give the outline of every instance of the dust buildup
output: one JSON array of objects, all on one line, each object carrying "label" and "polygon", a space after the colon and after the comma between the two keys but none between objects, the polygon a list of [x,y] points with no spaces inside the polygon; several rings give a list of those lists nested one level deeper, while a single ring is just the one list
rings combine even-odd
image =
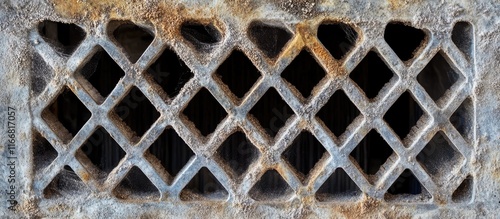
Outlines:
[{"label": "dust buildup", "polygon": [[158,189],[155,186],[147,177],[138,167],[134,166],[127,175],[115,189],[113,192],[117,198],[124,199],[132,199],[149,200],[158,199],[160,196]]},{"label": "dust buildup", "polygon": [[[134,63],[138,60],[154,39],[154,35],[150,31],[135,24],[131,22],[125,22],[117,27],[113,32],[113,36],[118,43],[120,47],[124,49],[130,61]],[[114,22],[120,22],[118,21],[111,21]]]},{"label": "dust buildup", "polygon": [[360,196],[362,192],[359,188],[350,177],[342,168],[337,168],[323,184],[316,193],[316,199],[323,202],[326,201],[330,201],[336,199],[346,199],[358,197]]},{"label": "dust buildup", "polygon": [[32,61],[30,78],[31,84],[31,89],[34,95],[34,96],[38,96],[46,87],[47,85],[54,76],[54,73],[52,69],[43,59],[38,53],[34,52],[33,55]]},{"label": "dust buildup", "polygon": [[204,166],[191,180],[182,191],[180,195],[181,196],[181,200],[190,201],[198,200],[203,199],[220,199],[218,200],[224,199],[228,196],[228,192],[225,189],[213,174]]},{"label": "dust buildup", "polygon": [[86,34],[84,30],[75,24],[70,24],[46,20],[38,24],[38,30],[40,34],[44,39],[46,41],[51,44],[53,48],[63,56],[67,56],[71,55],[81,42],[85,38]]},{"label": "dust buildup", "polygon": [[251,40],[256,44],[259,49],[263,51],[265,55],[271,58],[274,58],[279,55],[282,50],[289,40],[291,39],[292,35],[288,30],[282,27],[276,26],[272,24],[269,24],[261,22],[252,22],[249,27],[248,34]]},{"label": "dust buildup", "polygon": [[342,59],[354,46],[358,38],[358,34],[353,27],[347,24],[341,23],[325,23],[319,26],[317,34],[318,38],[325,47],[335,59]]},{"label": "dust buildup", "polygon": [[473,102],[470,97],[466,99],[452,115],[450,118],[450,121],[457,130],[465,139],[468,143],[472,143],[473,135],[473,127],[474,121],[473,114],[474,110],[473,107]]},{"label": "dust buildup", "polygon": [[45,198],[53,198],[70,197],[88,195],[91,193],[83,182],[78,176],[69,166],[65,166],[63,170],[55,177],[49,185],[45,188],[44,193]]},{"label": "dust buildup", "polygon": [[194,46],[197,50],[204,51],[209,51],[214,48],[214,45],[218,44],[222,39],[222,35],[220,31],[212,24],[203,24],[192,21],[182,23],[181,30],[181,35]]},{"label": "dust buildup", "polygon": [[453,193],[452,196],[452,200],[455,202],[467,202],[471,200],[473,191],[473,180],[472,176],[467,176],[459,186]]},{"label": "dust buildup", "polygon": [[254,186],[250,191],[249,194],[253,199],[262,201],[271,200],[285,200],[289,198],[292,193],[292,190],[285,180],[281,176],[276,170],[268,170]]},{"label": "dust buildup", "polygon": [[474,39],[473,32],[473,28],[471,24],[467,22],[457,22],[454,27],[452,31],[452,40],[455,44],[465,55],[469,57],[472,55],[473,49],[473,37]]},{"label": "dust buildup", "polygon": [[34,167],[35,171],[41,170],[43,168],[47,167],[58,155],[57,151],[52,147],[48,141],[39,134],[34,135],[33,143],[33,147]]}]

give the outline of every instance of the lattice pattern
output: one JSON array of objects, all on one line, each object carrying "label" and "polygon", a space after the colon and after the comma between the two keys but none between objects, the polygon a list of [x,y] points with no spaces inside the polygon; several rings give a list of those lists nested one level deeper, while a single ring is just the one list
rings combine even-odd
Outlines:
[{"label": "lattice pattern", "polygon": [[[273,201],[285,201],[293,197],[303,198],[314,195],[336,170],[344,171],[365,195],[378,199],[384,199],[385,194],[402,173],[408,168],[432,198],[417,200],[423,202],[447,202],[452,200],[452,194],[471,171],[467,164],[471,158],[471,147],[451,122],[450,117],[471,94],[474,73],[472,60],[462,53],[447,35],[431,31],[413,59],[403,62],[384,39],[383,29],[368,29],[361,24],[350,24],[359,36],[352,49],[340,59],[335,59],[313,33],[318,24],[294,29],[293,35],[276,59],[268,59],[245,33],[245,26],[237,31],[224,34],[233,38],[201,51],[185,40],[165,38],[161,32],[156,32],[154,38],[137,62],[132,63],[126,53],[106,31],[105,23],[88,32],[86,37],[70,56],[61,55],[34,30],[30,35],[37,53],[58,73],[32,103],[34,129],[47,139],[58,153],[54,161],[36,173],[34,180],[34,190],[40,195],[58,173],[67,165],[71,168],[92,192],[111,195],[133,167],[135,172],[142,172],[158,190],[161,200],[180,200],[182,190],[204,166],[213,174],[227,192],[227,200],[252,200],[250,192],[265,173],[276,170],[293,192],[283,200],[278,198]],[[236,97],[220,78],[212,76],[220,64],[235,50],[241,51],[253,63],[262,75],[242,98]],[[105,178],[95,175],[95,167],[80,149],[91,135],[100,127],[104,128],[126,154]],[[166,129],[173,129],[195,154],[175,176],[166,172],[159,162],[155,162],[147,150]],[[188,78],[176,96],[170,97],[171,93],[162,91],[157,81],[145,72],[165,50],[170,50],[178,54],[192,72],[193,78]],[[159,113],[158,119],[152,121],[152,126],[139,136],[119,118],[115,108],[133,87],[137,87]],[[58,98],[65,87],[69,88],[93,115],[76,134],[71,135],[62,127],[54,116],[44,116],[44,111],[52,101]],[[192,99],[201,89],[207,89],[227,114],[211,133],[204,137],[196,127],[182,112]],[[327,154],[320,159],[307,176],[301,176],[281,155],[301,132],[309,132],[322,144]],[[375,52],[394,75],[372,99],[367,98],[365,92],[348,76],[370,51]],[[312,90],[310,97],[301,95],[293,83],[287,83],[279,74],[302,52],[312,56],[325,71],[326,75]],[[123,70],[124,74],[107,96],[103,96],[79,71],[101,48]],[[250,112],[263,95],[274,88],[293,112],[284,125],[274,136],[269,135]],[[372,129],[380,134],[394,152],[375,174],[367,175],[349,155]],[[344,92],[360,113],[340,136],[336,136],[316,115],[335,92]],[[436,102],[416,79],[435,55],[441,56],[460,77]],[[238,177],[224,159],[216,153],[222,143],[236,131],[244,133],[260,154]],[[439,132],[457,154],[456,164],[437,178],[431,175],[417,159],[434,136]],[[406,137],[400,137],[383,118],[393,104],[406,91],[423,111],[423,115]],[[208,59],[202,56],[208,52],[212,53]]]}]

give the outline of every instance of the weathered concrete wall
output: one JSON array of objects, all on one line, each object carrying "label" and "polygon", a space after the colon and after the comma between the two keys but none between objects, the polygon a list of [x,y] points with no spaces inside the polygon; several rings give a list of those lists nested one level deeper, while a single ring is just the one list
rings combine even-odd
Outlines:
[{"label": "weathered concrete wall", "polygon": [[[356,218],[360,217],[475,218],[497,218],[500,206],[500,80],[498,76],[500,63],[500,3],[493,1],[474,1],[458,0],[445,2],[429,1],[264,1],[221,1],[109,1],[79,0],[19,1],[0,2],[0,88],[0,122],[1,180],[0,217],[74,217],[78,218],[161,217],[337,217]],[[162,114],[156,126],[135,146],[125,137],[129,132],[106,114],[132,84],[138,86]],[[172,102],[163,100],[140,74],[165,44],[174,49],[196,75]],[[69,144],[63,144],[41,117],[41,112],[57,95],[63,84],[67,84],[94,115]],[[94,103],[97,95],[83,89],[81,80],[71,74],[83,63],[98,43],[125,69],[126,76],[110,97],[101,105]],[[141,153],[167,125],[174,127],[197,155],[171,184],[165,181],[166,177],[155,171],[157,165],[144,158]],[[77,150],[98,124],[105,127],[129,155],[105,182],[99,182],[78,158]],[[226,87],[222,87],[210,75],[235,47],[242,49],[265,76],[252,88],[252,92],[239,106]],[[355,121],[347,142],[338,146],[312,116],[338,88],[345,90],[365,117]],[[373,186],[346,156],[371,128],[377,128],[398,154],[397,159],[390,161]],[[280,154],[300,129],[309,129],[324,144],[331,156],[321,160],[304,186],[292,170],[280,160]],[[217,147],[238,125],[242,128],[262,154],[240,184],[225,172],[229,169],[212,156]],[[405,89],[409,90],[430,116],[413,135],[412,146],[406,149],[380,118]],[[376,47],[401,80],[392,80],[371,103],[346,76],[372,47]],[[465,77],[444,98],[438,107],[415,81],[416,75],[439,50],[443,50]],[[439,130],[444,131],[464,156],[461,163],[439,182],[435,182],[416,161],[415,156]],[[193,126],[177,114],[202,86],[207,87],[229,115],[206,142]],[[270,86],[277,89],[296,114],[287,123],[274,142],[245,115]],[[307,101],[280,79],[279,74],[303,48],[307,47],[327,71],[327,77],[313,92],[313,97]],[[122,51],[107,37],[106,24],[112,19],[125,20],[152,27],[156,38],[136,64],[132,65]],[[388,21],[404,21],[429,33],[431,37],[414,63],[408,65],[400,61],[383,39],[383,30]],[[247,25],[254,20],[279,21],[295,35],[276,61],[266,58],[246,36]],[[334,20],[352,24],[360,33],[360,40],[344,61],[334,60],[315,37],[317,27],[323,20]],[[71,57],[66,57],[53,51],[37,33],[36,26],[44,19],[78,24],[86,31],[87,37]],[[215,24],[224,34],[223,43],[208,54],[198,53],[180,37],[179,26],[185,20],[215,20]],[[228,200],[184,202],[179,197],[180,191],[202,166],[207,166],[229,193]],[[114,187],[134,165],[139,166],[161,193],[160,200],[135,202],[117,199],[112,192]],[[342,167],[363,191],[362,197],[356,201],[319,202],[313,197],[316,191],[336,167]],[[289,199],[284,201],[254,201],[247,193],[267,168],[274,168],[283,176],[293,190]],[[422,202],[403,201],[389,202],[384,200],[384,193],[405,168],[410,168],[433,198]],[[43,199],[43,190],[65,165],[70,165],[91,191],[88,195],[77,195],[59,199]],[[40,172],[33,172],[32,137],[36,129],[60,152],[56,161]],[[466,97],[473,99],[474,107],[472,125],[474,131],[471,142],[466,142],[447,120]],[[35,97],[30,89],[33,53],[40,53],[49,66],[54,68],[55,76],[41,94]],[[469,21],[474,29],[474,53],[471,59],[466,58],[451,44],[450,35],[456,21]],[[470,202],[454,203],[450,195],[467,175],[474,177],[473,192]],[[15,147],[9,147],[9,106],[15,109]],[[8,210],[10,186],[14,186],[15,198],[19,203],[14,211]],[[15,162],[15,176],[9,177],[12,166],[9,162]]]}]

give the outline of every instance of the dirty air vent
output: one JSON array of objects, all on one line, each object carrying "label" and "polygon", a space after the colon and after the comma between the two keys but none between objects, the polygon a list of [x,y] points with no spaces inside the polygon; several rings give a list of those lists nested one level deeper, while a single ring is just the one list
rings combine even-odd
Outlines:
[{"label": "dirty air vent", "polygon": [[171,14],[151,15],[144,22],[140,16],[131,20],[107,19],[105,23],[66,23],[48,20],[41,21],[29,36],[37,40],[31,75],[33,128],[32,147],[34,179],[32,190],[42,206],[50,206],[69,200],[85,200],[117,207],[124,205],[184,210],[194,206],[222,207],[243,205],[250,210],[263,206],[306,205],[308,210],[335,205],[332,211],[343,211],[367,200],[381,206],[405,203],[409,205],[441,205],[467,203],[474,199],[476,178],[470,167],[474,137],[475,112],[472,85],[474,77],[474,41],[471,23],[462,21],[447,27],[449,38],[424,23],[388,19],[375,28],[364,23],[328,17],[304,22],[277,16],[264,19],[250,18],[232,21],[227,18],[181,18],[163,21],[163,16],[171,18],[178,10]]}]

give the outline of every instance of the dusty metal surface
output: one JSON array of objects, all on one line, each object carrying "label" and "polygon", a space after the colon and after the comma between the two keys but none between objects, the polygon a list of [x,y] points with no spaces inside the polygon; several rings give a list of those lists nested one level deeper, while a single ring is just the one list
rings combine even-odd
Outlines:
[{"label": "dusty metal surface", "polygon": [[[455,1],[445,2],[407,1],[223,1],[106,1],[55,0],[51,1],[5,1],[0,4],[1,63],[0,70],[2,133],[9,133],[9,107],[16,108],[15,147],[8,147],[8,134],[1,134],[2,164],[15,160],[15,175],[10,178],[12,165],[2,165],[2,201],[0,215],[7,217],[141,217],[145,218],[168,217],[343,217],[347,218],[378,217],[438,217],[495,218],[500,208],[500,143],[499,126],[500,80],[498,76],[500,62],[499,23],[500,3],[487,1]],[[100,180],[89,166],[89,160],[82,157],[80,147],[99,126],[105,128],[127,154],[106,179]],[[144,73],[165,47],[174,50],[195,74],[172,100]],[[175,177],[157,170],[163,168],[144,152],[167,127],[172,127],[196,154]],[[152,127],[140,139],[115,116],[112,110],[133,86],[138,87],[161,114]],[[245,96],[239,100],[219,78],[210,76],[235,48],[241,50],[263,74]],[[73,137],[42,117],[43,111],[61,93],[64,86],[68,87],[93,115]],[[125,75],[106,99],[90,88],[87,81],[76,73],[97,50],[99,44],[123,70]],[[311,132],[330,154],[322,158],[304,181],[282,158],[282,153],[302,129]],[[312,91],[311,97],[305,99],[296,89],[281,78],[280,74],[305,47],[328,73]],[[370,180],[348,155],[371,129],[376,129],[395,152],[375,175],[375,180]],[[368,99],[363,92],[348,76],[369,51],[376,51],[395,75],[374,99]],[[202,87],[206,88],[228,114],[212,133],[205,138],[181,112]],[[248,113],[269,88],[275,89],[294,112],[273,140]],[[261,153],[241,178],[234,177],[227,164],[215,155],[219,145],[236,130],[242,130]],[[110,20],[127,20],[149,29],[154,35],[154,40],[134,65],[107,32]],[[315,115],[334,93],[341,88],[361,113],[339,138],[333,136]],[[402,21],[427,33],[427,39],[411,61],[402,62],[384,39],[384,28],[390,21]],[[36,28],[44,19],[76,24],[86,32],[85,39],[69,57],[56,51],[40,35]],[[439,52],[461,77],[439,100],[435,101],[417,81],[417,76]],[[318,26],[325,21],[349,23],[360,36],[353,49],[341,60],[335,60],[316,37]],[[282,25],[292,33],[292,38],[277,58],[268,58],[249,38],[247,32],[249,24],[256,20]],[[406,90],[426,114],[403,141],[382,118],[391,106]],[[181,191],[202,167],[207,167],[227,191],[227,198],[186,201],[181,198]],[[134,166],[138,167],[159,191],[160,197],[155,199],[123,200],[115,196],[114,189]],[[337,168],[343,168],[362,192],[360,197],[322,202],[315,199],[315,193]],[[455,163],[440,163],[436,174],[431,174],[417,160],[417,156],[437,133],[443,133],[448,142],[460,154]],[[187,20],[211,23],[222,33],[222,40],[208,52],[198,50],[181,36],[180,25]],[[275,169],[291,188],[291,194],[283,199],[258,201],[250,194],[253,187],[268,169]],[[43,197],[44,190],[65,165],[70,166],[85,185],[86,193],[69,192],[65,197],[50,199]],[[386,192],[406,168],[411,170],[428,194],[387,199]],[[32,145],[34,133],[40,133],[59,153],[53,162],[35,172]],[[54,74],[39,95],[33,94],[29,77],[37,71],[32,69],[33,54],[38,54],[53,70]],[[472,53],[465,54],[452,42],[451,31],[458,21],[466,21],[473,26]],[[463,136],[449,119],[467,98],[472,104],[465,115],[472,117],[464,123],[472,130]],[[452,195],[466,177],[473,178],[471,192],[463,201],[454,201]],[[16,211],[9,210],[10,186],[15,186]],[[8,158],[11,151],[17,158]]]}]

